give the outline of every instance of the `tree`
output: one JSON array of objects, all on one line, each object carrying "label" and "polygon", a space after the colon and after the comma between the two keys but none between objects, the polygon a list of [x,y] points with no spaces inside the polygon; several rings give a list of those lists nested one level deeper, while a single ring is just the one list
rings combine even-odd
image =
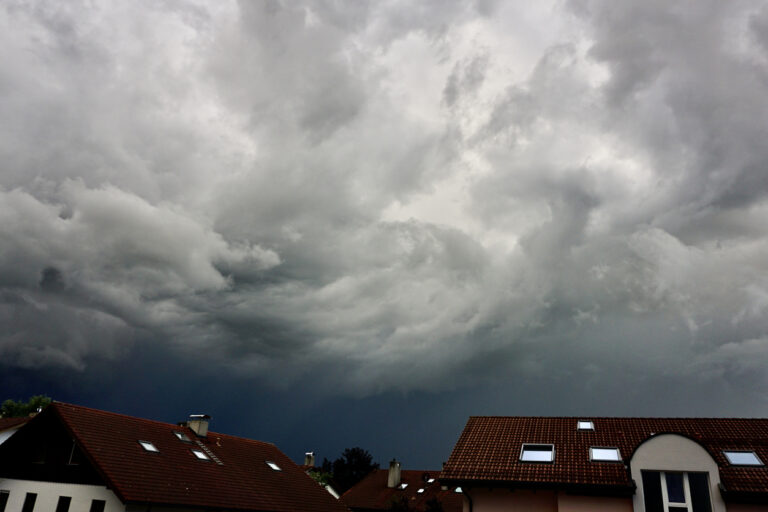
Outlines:
[{"label": "tree", "polygon": [[17,401],[10,399],[5,400],[0,407],[0,417],[6,418],[17,417],[24,417],[43,409],[51,403],[52,399],[44,395],[36,395],[31,397],[26,403],[21,400]]},{"label": "tree", "polygon": [[334,488],[341,493],[346,491],[360,481],[372,471],[379,468],[379,463],[372,463],[372,455],[367,451],[359,447],[345,449],[340,457],[331,462],[327,459],[323,459],[322,472],[331,473],[333,477]]}]

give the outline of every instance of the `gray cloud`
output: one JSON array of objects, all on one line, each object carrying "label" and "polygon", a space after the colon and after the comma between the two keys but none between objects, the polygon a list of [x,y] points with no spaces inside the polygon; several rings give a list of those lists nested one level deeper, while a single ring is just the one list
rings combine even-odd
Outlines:
[{"label": "gray cloud", "polygon": [[754,372],[766,358],[766,192],[766,11],[747,4],[583,1],[519,10],[499,4],[367,2],[161,3],[50,6],[32,2],[9,2],[0,11],[0,155],[4,164],[0,176],[0,355],[8,364],[28,368],[64,366],[86,371],[104,359],[120,359],[138,339],[149,339],[186,357],[258,378],[279,373],[284,386],[321,368],[323,387],[354,393],[462,388],[479,382],[534,381],[544,372],[555,386],[616,387],[662,382],[726,382],[735,389],[766,385]]}]

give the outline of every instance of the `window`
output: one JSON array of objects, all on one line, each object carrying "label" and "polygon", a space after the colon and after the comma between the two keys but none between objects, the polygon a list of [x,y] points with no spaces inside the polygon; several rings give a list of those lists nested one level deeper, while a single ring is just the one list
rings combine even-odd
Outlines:
[{"label": "window", "polygon": [[173,431],[173,433],[180,441],[190,443],[192,442],[190,438],[183,432],[177,431]]},{"label": "window", "polygon": [[146,451],[151,452],[159,453],[159,451],[155,446],[154,444],[148,441],[144,441],[140,440],[138,442]]},{"label": "window", "polygon": [[67,465],[80,465],[82,458],[81,453],[73,440]]},{"label": "window", "polygon": [[723,451],[723,453],[731,465],[756,466],[764,466],[763,462],[758,457],[754,451]]},{"label": "window", "polygon": [[8,501],[9,495],[9,491],[8,491],[2,490],[4,491],[0,491],[0,512],[4,512]]},{"label": "window", "polygon": [[398,489],[403,490],[407,488],[408,486],[408,484],[406,483],[401,483],[398,487]]},{"label": "window", "polygon": [[615,447],[590,447],[590,461],[611,462],[620,462],[621,460],[619,449]]},{"label": "window", "polygon": [[462,487],[458,486],[460,487],[456,487],[455,490],[456,493],[463,493],[463,491]]},{"label": "window", "polygon": [[67,496],[60,496],[56,507],[55,512],[68,512],[70,507],[71,501],[71,497]]},{"label": "window", "polygon": [[424,493],[425,489],[423,488],[419,488],[417,491],[418,494],[420,494]]},{"label": "window", "polygon": [[525,462],[553,462],[555,457],[554,445],[550,444],[523,444],[520,457],[520,461]]},{"label": "window", "polygon": [[202,451],[193,449],[191,451],[195,456],[196,457],[201,460],[210,460],[210,459],[207,454]]},{"label": "window", "polygon": [[269,461],[265,461],[268,466],[275,471],[281,471],[281,469],[276,463]]},{"label": "window", "polygon": [[33,512],[35,505],[37,494],[35,493],[26,493],[25,499],[23,505],[21,512]]},{"label": "window", "polygon": [[586,420],[579,420],[577,423],[577,430],[589,430],[593,431],[594,429],[594,425],[592,421]]},{"label": "window", "polygon": [[642,476],[645,507],[647,511],[680,512],[694,512],[711,510],[708,479],[708,473],[648,471],[642,471]]},{"label": "window", "polygon": [[432,484],[430,483],[434,483],[435,479],[436,478],[429,478],[427,481],[427,483]]},{"label": "window", "polygon": [[105,500],[98,500],[94,499],[91,503],[90,512],[104,512],[106,503]]}]

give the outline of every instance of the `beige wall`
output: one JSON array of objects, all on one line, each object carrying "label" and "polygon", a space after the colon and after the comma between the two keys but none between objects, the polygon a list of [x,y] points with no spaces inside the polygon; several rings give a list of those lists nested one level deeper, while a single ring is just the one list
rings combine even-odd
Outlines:
[{"label": "beige wall", "polygon": [[674,471],[707,472],[709,476],[710,496],[714,512],[725,512],[726,508],[718,488],[720,481],[718,466],[706,450],[699,444],[685,437],[674,434],[659,434],[639,446],[630,460],[631,472],[632,477],[637,485],[637,491],[633,499],[634,510],[638,512],[645,512],[643,499],[642,470]]},{"label": "beige wall", "polygon": [[633,512],[632,503],[632,498],[595,497],[583,496],[577,496],[561,493],[557,495],[558,512]]},{"label": "beige wall", "polygon": [[21,510],[27,493],[34,493],[38,494],[35,506],[35,511],[54,511],[60,496],[68,496],[72,498],[70,506],[70,511],[86,511],[90,509],[91,500],[97,499],[106,501],[105,512],[122,512],[126,509],[114,493],[105,487],[92,485],[70,484],[47,482],[9,479],[0,479],[0,490],[10,491],[6,510],[10,512]]},{"label": "beige wall", "polygon": [[[510,512],[514,511],[549,512],[557,512],[557,498],[554,491],[532,491],[518,490],[512,491],[504,489],[468,489],[473,503],[473,512]],[[465,499],[465,512],[469,512]]]}]

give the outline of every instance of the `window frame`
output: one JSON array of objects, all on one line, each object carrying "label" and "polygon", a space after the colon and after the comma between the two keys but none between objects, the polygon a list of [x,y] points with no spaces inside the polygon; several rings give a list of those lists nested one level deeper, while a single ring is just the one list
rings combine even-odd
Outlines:
[{"label": "window frame", "polygon": [[160,453],[160,451],[156,446],[155,444],[149,441],[143,440],[137,440],[138,443],[144,450],[145,451],[149,453]]},{"label": "window frame", "polygon": [[[555,449],[555,445],[550,443],[523,443],[520,450],[519,461],[523,463],[544,464],[554,464],[556,456]],[[528,460],[524,458],[526,450],[530,452],[549,452],[551,455],[550,460]],[[532,447],[549,447],[549,450],[536,449]]]},{"label": "window frame", "polygon": [[[589,459],[591,462],[606,463],[619,463],[623,462],[621,455],[620,449],[618,447],[598,446],[590,446],[589,451]],[[617,458],[613,459],[595,458],[594,454],[594,450],[614,450],[616,454]]]},{"label": "window frame", "polygon": [[[692,506],[693,507],[688,476],[688,472],[674,471],[660,471],[661,487],[664,512],[668,512],[670,507],[685,508],[688,512],[692,512]],[[681,474],[682,476],[684,496],[686,501],[684,502],[670,502],[669,500],[666,476],[668,474]]]},{"label": "window frame", "polygon": [[[594,422],[591,420],[577,420],[577,431],[595,431]],[[588,424],[588,427],[583,427],[582,425],[584,424]]]},{"label": "window frame", "polygon": [[211,461],[211,457],[206,453],[202,450],[191,448],[190,451],[196,458],[197,460],[204,461]]},{"label": "window frame", "polygon": [[[765,463],[760,458],[754,450],[722,450],[723,455],[726,459],[729,465],[739,467],[765,467]],[[757,463],[734,463],[730,457],[730,454],[751,454],[756,459]]]},{"label": "window frame", "polygon": [[265,461],[266,465],[272,469],[274,471],[282,471],[281,467],[279,465],[272,461]]},{"label": "window frame", "polygon": [[184,432],[175,430],[174,429],[173,433],[176,438],[180,441],[182,442],[191,444],[192,440]]}]

